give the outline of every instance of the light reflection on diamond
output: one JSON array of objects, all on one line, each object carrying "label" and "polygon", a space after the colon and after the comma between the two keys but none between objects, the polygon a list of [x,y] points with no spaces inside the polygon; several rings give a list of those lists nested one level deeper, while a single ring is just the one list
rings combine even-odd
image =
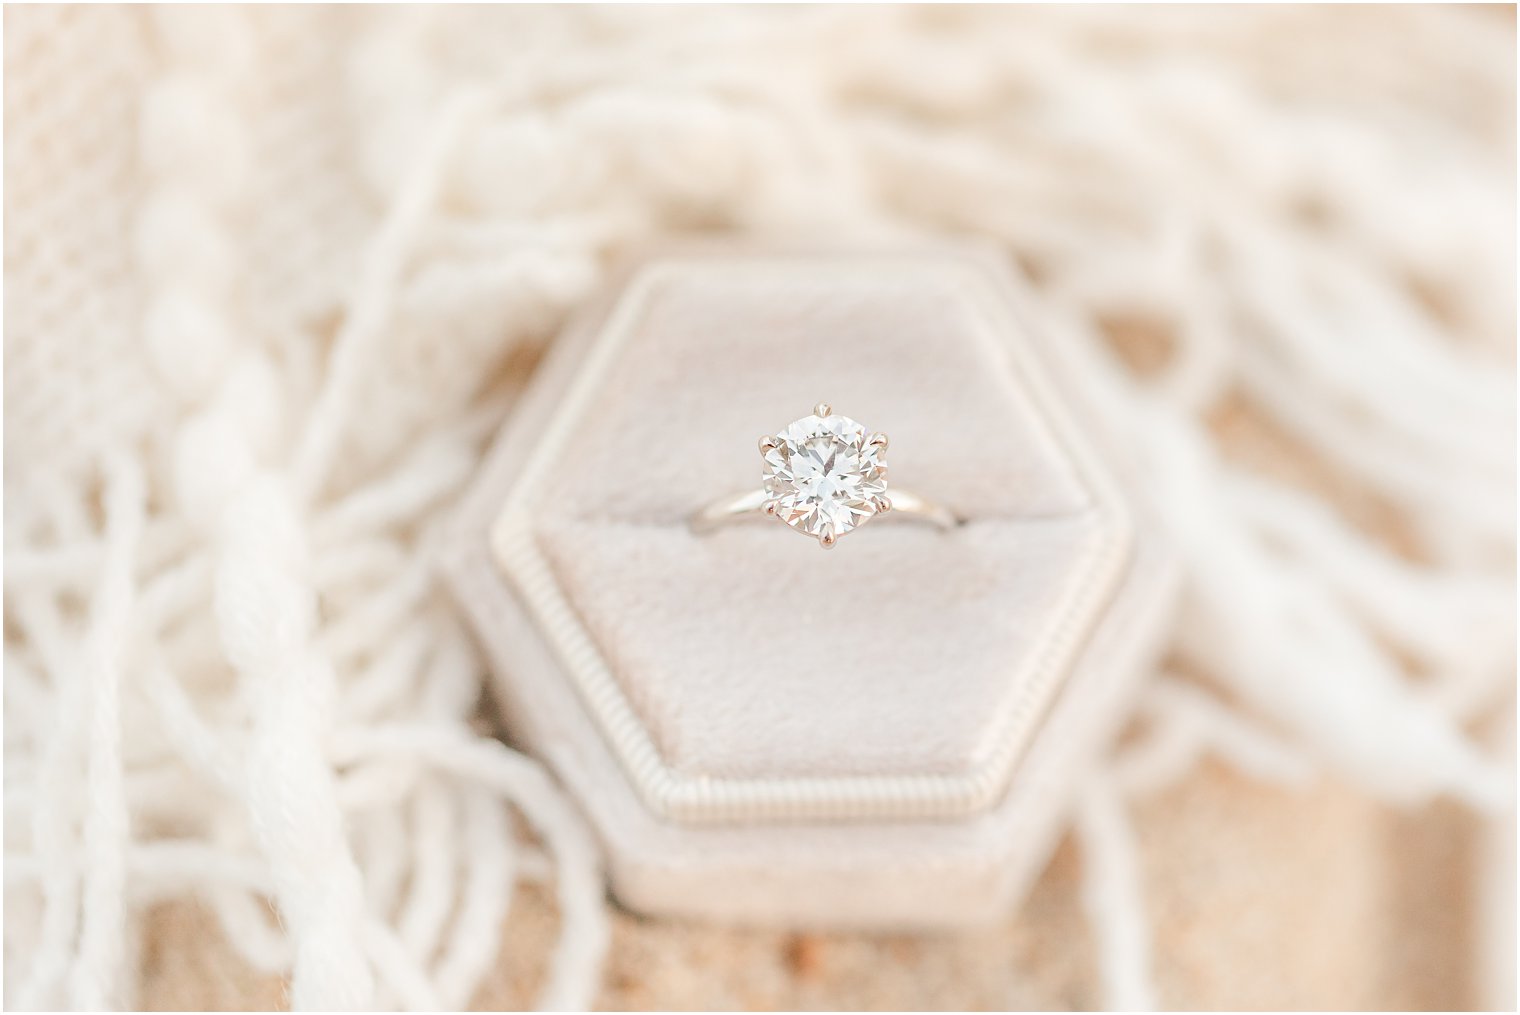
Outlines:
[{"label": "light reflection on diamond", "polygon": [[777,434],[779,444],[763,452],[765,493],[777,504],[776,515],[795,529],[815,537],[844,534],[871,518],[877,511],[876,499],[884,497],[887,489],[884,448],[868,443],[869,434],[861,424],[845,416],[830,414],[826,416],[810,415],[795,421]]}]

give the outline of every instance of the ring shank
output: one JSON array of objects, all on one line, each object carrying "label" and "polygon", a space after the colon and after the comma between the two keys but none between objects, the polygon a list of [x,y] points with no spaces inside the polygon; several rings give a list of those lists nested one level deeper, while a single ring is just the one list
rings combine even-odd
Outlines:
[{"label": "ring shank", "polygon": [[[690,520],[691,529],[700,533],[708,532],[728,522],[743,520],[750,517],[764,518],[763,508],[768,498],[765,490],[763,488],[718,499],[694,512]],[[945,508],[908,491],[893,487],[889,494],[892,510],[877,517],[886,518],[901,517],[907,520],[924,521],[943,529],[953,528],[960,523],[955,515]]]}]

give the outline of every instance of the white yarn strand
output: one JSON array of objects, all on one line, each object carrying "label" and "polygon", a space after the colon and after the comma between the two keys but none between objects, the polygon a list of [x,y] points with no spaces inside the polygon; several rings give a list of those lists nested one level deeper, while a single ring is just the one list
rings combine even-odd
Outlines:
[{"label": "white yarn strand", "polygon": [[1100,778],[1090,781],[1079,801],[1076,826],[1083,852],[1084,874],[1082,901],[1095,931],[1105,1011],[1153,1011],[1157,1006],[1150,968],[1150,941],[1142,895],[1137,846],[1119,794]]},{"label": "white yarn strand", "polygon": [[372,1007],[372,972],[352,928],[364,925],[362,882],[346,841],[332,771],[318,744],[335,692],[332,669],[308,642],[315,619],[315,600],[294,571],[303,565],[295,512],[289,492],[275,480],[263,480],[246,489],[232,509],[216,596],[219,627],[232,664],[240,671],[254,720],[245,777],[255,830],[272,866],[277,898],[295,946],[291,1003],[298,1009],[359,1010]]},{"label": "white yarn strand", "polygon": [[136,462],[122,455],[107,460],[105,507],[108,550],[86,643],[86,662],[90,676],[88,787],[83,832],[87,860],[82,901],[80,939],[70,978],[70,1004],[81,1011],[128,1004],[130,1000],[116,995],[121,983],[126,862],[129,849],[127,801],[124,793],[120,699],[121,670],[132,605],[133,588],[132,567],[146,507],[143,477]]}]

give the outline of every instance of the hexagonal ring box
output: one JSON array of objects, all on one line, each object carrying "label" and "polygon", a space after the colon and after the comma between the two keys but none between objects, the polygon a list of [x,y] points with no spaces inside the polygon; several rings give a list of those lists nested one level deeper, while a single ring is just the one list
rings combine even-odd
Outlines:
[{"label": "hexagonal ring box", "polygon": [[[581,805],[604,845],[614,894],[635,910],[745,922],[904,927],[984,922],[1006,911],[1054,847],[1074,784],[1114,732],[1168,624],[1174,569],[1091,422],[1090,393],[1054,366],[1026,321],[1017,281],[1000,258],[978,247],[888,249],[694,248],[641,258],[560,340],[498,442],[462,509],[446,557],[450,579],[492,659],[509,736],[543,759]],[[960,522],[948,528],[873,518],[826,554],[769,518],[699,530],[691,515],[714,498],[761,486],[757,441],[822,403],[890,437],[890,483],[943,504]]]}]

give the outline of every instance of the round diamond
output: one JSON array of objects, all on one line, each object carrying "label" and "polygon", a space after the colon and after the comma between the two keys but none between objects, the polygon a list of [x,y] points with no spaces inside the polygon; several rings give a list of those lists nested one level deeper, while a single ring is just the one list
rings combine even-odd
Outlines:
[{"label": "round diamond", "polygon": [[778,434],[774,445],[764,450],[764,487],[769,498],[776,506],[775,514],[795,529],[821,539],[828,533],[837,538],[875,515],[887,489],[883,445],[870,441],[866,429],[853,419],[832,413],[822,416],[813,414],[793,422]]}]

